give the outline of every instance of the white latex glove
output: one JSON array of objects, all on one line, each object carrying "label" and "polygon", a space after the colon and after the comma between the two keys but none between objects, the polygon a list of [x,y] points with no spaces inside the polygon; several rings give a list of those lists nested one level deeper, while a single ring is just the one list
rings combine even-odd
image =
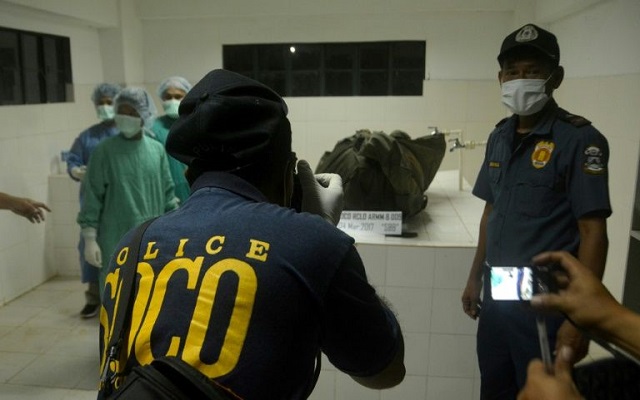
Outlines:
[{"label": "white latex glove", "polygon": [[319,215],[330,222],[334,225],[338,224],[343,207],[343,201],[344,195],[341,177],[337,174],[332,174],[326,173],[314,175],[312,169],[306,160],[300,160],[297,165],[297,170],[302,190],[302,211]]},{"label": "white latex glove", "polygon": [[87,227],[82,229],[81,234],[84,240],[84,255],[85,261],[94,266],[98,268],[102,268],[102,259],[101,250],[96,240],[97,236],[96,228]]},{"label": "white latex glove", "polygon": [[73,167],[70,171],[71,176],[72,176],[80,181],[82,181],[86,173],[87,169],[87,167],[83,165],[84,166],[77,166]]}]

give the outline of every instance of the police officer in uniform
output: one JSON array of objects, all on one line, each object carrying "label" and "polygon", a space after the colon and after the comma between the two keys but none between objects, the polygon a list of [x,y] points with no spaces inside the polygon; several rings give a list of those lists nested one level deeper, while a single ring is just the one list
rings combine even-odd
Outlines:
[{"label": "police officer in uniform", "polygon": [[[504,38],[498,58],[502,101],[514,115],[498,123],[489,138],[484,161],[473,190],[474,195],[486,201],[481,221],[478,245],[462,300],[464,312],[474,319],[479,318],[477,337],[477,352],[481,374],[481,399],[515,399],[517,392],[525,383],[527,365],[531,359],[541,357],[536,326],[536,315],[525,303],[514,301],[496,301],[491,298],[490,266],[518,266],[530,264],[533,256],[547,250],[567,250],[601,278],[604,270],[608,244],[605,219],[611,214],[608,187],[608,169],[609,148],[605,137],[584,118],[572,114],[558,106],[551,95],[562,83],[564,71],[559,64],[560,52],[556,37],[551,33],[532,24],[527,24]],[[547,318],[548,336],[552,351],[566,345],[572,348],[575,362],[583,358],[588,351],[588,341],[567,321],[558,316]],[[480,295],[484,285],[482,301]]]},{"label": "police officer in uniform", "polygon": [[[128,356],[129,365],[143,365],[162,355],[178,356],[244,400],[305,399],[313,388],[315,360],[321,350],[333,365],[367,388],[382,389],[398,385],[405,377],[403,337],[397,319],[369,283],[352,239],[335,227],[341,211],[342,188],[339,176],[330,174],[314,176],[308,162],[297,163],[302,195],[301,213],[291,207],[296,159],[291,150],[291,131],[284,100],[268,87],[243,76],[224,70],[215,70],[206,75],[181,101],[179,119],[172,127],[165,147],[170,155],[188,165],[187,175],[192,194],[179,209],[160,217],[149,226],[141,241],[138,274]],[[103,352],[116,314],[120,271],[132,233],[128,233],[117,247],[109,269],[101,318],[101,343]]]}]

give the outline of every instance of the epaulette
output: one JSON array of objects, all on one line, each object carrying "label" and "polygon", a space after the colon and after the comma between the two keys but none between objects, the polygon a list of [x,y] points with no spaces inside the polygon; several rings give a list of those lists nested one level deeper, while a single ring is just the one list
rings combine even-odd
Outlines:
[{"label": "epaulette", "polygon": [[558,117],[560,119],[567,122],[576,127],[580,127],[588,125],[591,125],[591,121],[590,121],[583,117],[566,112],[564,113],[560,113]]},{"label": "epaulette", "polygon": [[505,117],[496,124],[495,127],[499,127],[505,123],[509,118],[510,117]]}]

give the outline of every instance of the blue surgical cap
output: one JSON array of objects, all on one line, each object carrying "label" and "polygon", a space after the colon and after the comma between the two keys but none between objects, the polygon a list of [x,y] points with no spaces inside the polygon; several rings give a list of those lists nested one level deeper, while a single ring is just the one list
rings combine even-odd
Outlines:
[{"label": "blue surgical cap", "polygon": [[186,94],[190,91],[192,87],[190,83],[184,78],[179,76],[173,76],[166,79],[161,82],[157,89],[157,93],[158,97],[162,98],[162,96],[167,89],[172,88],[183,90]]},{"label": "blue surgical cap", "polygon": [[110,83],[102,83],[97,85],[94,90],[91,97],[93,104],[97,105],[99,100],[103,97],[109,97],[113,100],[117,94],[121,91],[121,87],[119,85]]},{"label": "blue surgical cap", "polygon": [[156,107],[149,94],[144,89],[136,87],[126,87],[116,97],[114,107],[117,114],[120,105],[126,104],[134,108],[143,120],[146,128],[151,126],[157,113]]}]

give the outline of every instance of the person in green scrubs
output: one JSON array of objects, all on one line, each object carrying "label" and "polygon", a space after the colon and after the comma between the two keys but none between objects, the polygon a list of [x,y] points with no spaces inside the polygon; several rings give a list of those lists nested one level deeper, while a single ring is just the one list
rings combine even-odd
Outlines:
[{"label": "person in green scrubs", "polygon": [[87,262],[100,268],[99,279],[100,298],[102,298],[107,268],[102,268],[107,265],[117,244],[123,235],[136,226],[149,219],[161,215],[178,207],[178,201],[174,193],[174,185],[170,174],[167,154],[163,146],[145,133],[154,118],[155,107],[149,95],[144,89],[131,87],[122,90],[115,98],[116,115],[114,119],[120,134],[104,140],[97,146],[92,154],[84,181],[85,187],[84,203],[77,217],[85,243],[84,255]]},{"label": "person in green scrubs", "polygon": [[[191,89],[191,85],[185,78],[178,76],[172,76],[162,81],[157,89],[158,96],[162,101],[162,106],[165,114],[156,118],[151,128],[154,136],[164,147],[170,129],[173,124],[178,118],[178,113],[179,105],[181,101]],[[169,155],[169,167],[175,187],[175,193],[182,204],[190,194],[190,188],[185,176],[186,165]]]}]

